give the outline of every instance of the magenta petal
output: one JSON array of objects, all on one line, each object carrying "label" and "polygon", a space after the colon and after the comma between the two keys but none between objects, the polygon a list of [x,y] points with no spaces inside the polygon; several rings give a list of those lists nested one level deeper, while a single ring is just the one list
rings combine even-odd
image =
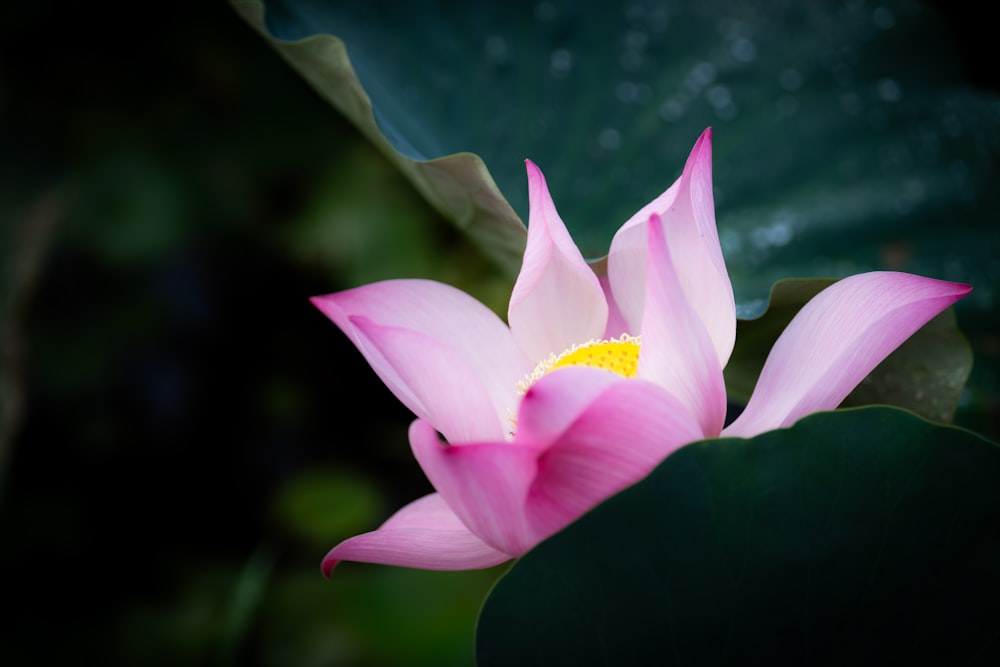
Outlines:
[{"label": "magenta petal", "polygon": [[593,401],[613,384],[624,381],[623,377],[611,372],[591,367],[573,366],[551,371],[533,384],[526,392],[522,399],[517,417],[515,443],[551,443],[558,439]]},{"label": "magenta petal", "polygon": [[525,521],[524,510],[527,492],[536,472],[537,447],[507,442],[488,442],[447,445],[440,441],[432,426],[427,421],[417,420],[410,427],[410,443],[415,456],[430,481],[463,523],[485,542],[500,551],[516,556],[521,555],[537,542]]},{"label": "magenta petal", "polygon": [[608,309],[599,281],[572,240],[555,208],[541,172],[533,163],[527,162],[530,211],[527,242],[522,267],[512,292],[508,314],[511,332],[526,357],[537,363],[552,354],[557,354],[573,345],[602,337],[607,321]]},{"label": "magenta petal", "polygon": [[323,560],[321,567],[323,574],[328,577],[338,562],[345,560],[435,570],[458,570],[486,568],[509,560],[511,556],[490,547],[468,530],[447,506],[438,494],[431,494],[413,502],[399,510],[377,530],[350,538],[333,548]]},{"label": "magenta petal", "polygon": [[701,319],[690,303],[674,269],[674,265],[664,239],[664,232],[657,215],[652,214],[648,226],[648,264],[646,298],[641,328],[642,339],[637,376],[662,386],[685,405],[698,418],[704,437],[715,437],[721,432],[726,414],[726,393],[722,369],[714,346]]},{"label": "magenta petal", "polygon": [[[528,497],[527,516],[538,539],[549,536],[611,496],[643,478],[666,457],[678,448],[702,437],[701,429],[694,417],[677,399],[655,384],[633,379],[611,382],[586,405],[572,405],[575,417],[555,439],[548,443],[538,460],[537,473]],[[538,381],[532,388],[533,396],[525,398],[521,413],[526,419],[538,419],[526,413],[537,411],[548,415],[563,402],[563,395],[584,378],[585,373],[601,373],[597,370],[580,368],[554,372]]]},{"label": "magenta petal", "polygon": [[730,280],[724,262],[715,221],[712,182],[711,131],[707,129],[695,144],[679,180],[661,196],[639,211],[615,234],[608,259],[608,271],[615,298],[627,322],[634,330],[641,320],[646,280],[646,234],[644,228],[651,215],[658,214],[663,223],[667,243],[678,278],[692,306],[702,320],[715,348],[721,368],[727,364],[735,339],[735,304]]},{"label": "magenta petal", "polygon": [[521,405],[514,442],[444,445],[427,422],[417,420],[410,428],[411,447],[429,479],[463,523],[495,549],[519,556],[611,495],[642,478],[676,448],[702,437],[701,429],[693,415],[678,400],[657,385],[639,380],[627,380],[604,370],[574,366],[549,373],[531,386]]},{"label": "magenta petal", "polygon": [[344,331],[365,357],[376,373],[397,397],[416,414],[425,416],[427,397],[418,395],[400,375],[409,360],[397,358],[395,365],[388,362],[383,351],[366,342],[351,318],[356,317],[375,326],[408,330],[451,351],[453,367],[463,367],[462,376],[475,376],[489,395],[498,413],[503,413],[517,402],[516,383],[538,363],[526,360],[519,351],[508,328],[494,312],[464,292],[444,284],[423,280],[390,280],[311,299],[312,303]]},{"label": "magenta petal", "polygon": [[768,430],[786,426],[812,412],[834,409],[881,361],[928,321],[971,291],[970,286],[893,272],[871,272],[844,278],[822,291],[803,307],[778,339],[769,355],[750,400],[741,416],[724,431],[725,435],[749,437]]}]

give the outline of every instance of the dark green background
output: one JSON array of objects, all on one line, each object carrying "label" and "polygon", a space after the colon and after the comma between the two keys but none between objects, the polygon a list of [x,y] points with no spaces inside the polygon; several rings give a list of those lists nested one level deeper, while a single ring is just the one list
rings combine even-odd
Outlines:
[{"label": "dark green background", "polygon": [[[159,8],[120,2],[98,8],[46,2],[0,9],[0,219],[3,223],[3,412],[0,466],[0,598],[6,620],[0,627],[0,664],[465,665],[471,660],[475,615],[495,572],[441,574],[347,564],[330,583],[319,574],[320,559],[340,538],[374,527],[395,508],[430,489],[405,444],[409,417],[333,324],[311,306],[307,297],[390,276],[422,276],[455,282],[489,299],[491,267],[446,223],[224,3],[179,3]],[[509,286],[497,280],[497,303]],[[402,219],[410,235],[392,229]]]},{"label": "dark green background", "polygon": [[[385,161],[223,3],[178,3],[155,7],[119,1],[97,7],[51,2],[6,4],[0,12],[0,293],[0,570],[4,574],[0,662],[7,664],[469,665],[476,611],[496,573],[430,573],[348,564],[328,584],[319,576],[319,559],[338,538],[374,526],[393,509],[428,489],[404,442],[408,416],[334,327],[308,304],[306,297],[385,277],[432,277],[458,285],[500,309],[511,286],[473,247],[425,205]],[[986,21],[980,16],[950,12],[941,28],[958,36],[967,80],[992,95],[998,90]],[[994,332],[973,341],[978,355],[1000,355]],[[976,429],[997,438],[993,409],[976,414]]]}]

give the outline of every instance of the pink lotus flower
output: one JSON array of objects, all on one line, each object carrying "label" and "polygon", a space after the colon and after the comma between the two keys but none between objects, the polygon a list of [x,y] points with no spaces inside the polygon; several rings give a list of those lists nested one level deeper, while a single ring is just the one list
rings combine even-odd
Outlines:
[{"label": "pink lotus flower", "polygon": [[527,161],[530,213],[524,261],[511,296],[507,325],[488,308],[454,287],[426,280],[392,280],[315,298],[311,301],[347,334],[388,387],[417,417],[408,431],[412,450],[436,491],[403,507],[375,531],[349,538],[330,551],[321,567],[327,577],[337,562],[347,560],[444,570],[488,567],[519,556],[613,494],[640,480],[673,451],[690,442],[721,435],[746,437],[788,425],[811,412],[834,409],[875,366],[922,325],[970,291],[968,286],[894,272],[865,273],[840,280],[813,298],[787,327],[770,353],[750,401],[739,418],[725,429],[726,395],[722,372],[734,345],[736,326],[734,299],[716,231],[712,190],[710,129],[697,142],[678,181],[619,228],[611,244],[606,277],[598,277],[572,241],[555,208],[539,168]]}]

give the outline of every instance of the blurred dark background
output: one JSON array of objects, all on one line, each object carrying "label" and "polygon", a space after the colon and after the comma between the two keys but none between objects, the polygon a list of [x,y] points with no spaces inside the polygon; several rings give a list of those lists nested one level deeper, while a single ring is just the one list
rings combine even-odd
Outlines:
[{"label": "blurred dark background", "polygon": [[322,665],[469,664],[475,611],[496,572],[447,575],[347,564],[330,583],[319,574],[320,559],[341,538],[376,527],[391,511],[430,489],[408,451],[405,430],[411,419],[332,323],[310,305],[307,297],[390,276],[423,276],[475,287],[490,284],[492,268],[420,199],[405,181],[225,3],[102,4],[40,2],[7,4],[0,12],[0,215],[3,222],[3,381],[0,463],[0,602],[6,613],[0,636],[0,664],[239,664]]},{"label": "blurred dark background", "polygon": [[[406,446],[407,414],[335,327],[309,305],[307,297],[387,277],[429,277],[458,285],[502,312],[511,285],[445,221],[225,3],[104,3],[100,7],[51,1],[5,4],[0,11],[0,299],[0,601],[6,618],[0,631],[0,665],[76,664],[471,665],[474,614],[499,569],[474,573],[429,573],[347,563],[326,583],[319,573],[320,558],[340,538],[374,527],[391,511],[429,489]],[[998,90],[990,23],[949,3],[938,4],[964,53],[968,80],[985,90]]]}]

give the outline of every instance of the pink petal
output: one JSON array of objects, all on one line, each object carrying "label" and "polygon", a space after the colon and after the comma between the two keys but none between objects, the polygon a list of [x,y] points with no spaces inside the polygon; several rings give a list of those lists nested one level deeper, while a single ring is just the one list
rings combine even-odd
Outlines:
[{"label": "pink petal", "polygon": [[609,371],[590,367],[571,366],[551,371],[529,387],[522,399],[518,413],[515,443],[539,443],[546,444],[555,442],[588,407],[598,397],[614,384],[623,381],[623,377]]},{"label": "pink petal", "polygon": [[715,348],[697,312],[692,308],[677,276],[658,216],[653,213],[648,224],[648,265],[646,297],[641,328],[642,339],[638,370],[638,376],[662,386],[685,405],[698,418],[704,437],[715,437],[721,432],[726,414],[726,393],[722,370]]},{"label": "pink petal", "polygon": [[798,419],[813,412],[833,409],[891,352],[928,321],[971,291],[970,286],[893,272],[871,272],[844,278],[821,292],[802,308],[776,342],[766,362],[750,400],[741,416],[724,431],[724,435],[749,437],[765,431],[790,425]]},{"label": "pink petal", "polygon": [[575,344],[601,337],[606,326],[608,310],[599,281],[572,240],[556,210],[541,172],[532,162],[526,161],[528,177],[530,211],[527,242],[522,267],[512,292],[508,314],[511,331],[525,356],[537,363],[553,353],[557,354]]},{"label": "pink petal", "polygon": [[462,442],[481,439],[503,439],[508,429],[509,414],[516,404],[513,396],[508,397],[506,404],[496,404],[483,384],[470,367],[462,362],[450,347],[412,330],[393,327],[379,326],[360,316],[352,316],[350,319],[366,349],[378,350],[387,365],[404,384],[417,400],[417,416],[426,419],[451,442]]},{"label": "pink petal", "polygon": [[657,385],[640,380],[618,380],[605,384],[604,389],[588,402],[565,399],[577,385],[589,383],[596,374],[611,374],[588,368],[568,368],[553,372],[539,380],[524,398],[519,421],[536,422],[565,408],[573,412],[574,418],[542,451],[537,463],[537,475],[531,486],[526,510],[528,520],[538,541],[553,534],[607,498],[640,480],[677,448],[702,438],[701,429],[694,417],[679,401]]},{"label": "pink petal", "polygon": [[624,334],[629,334],[634,335],[638,334],[638,330],[633,331],[629,330],[628,326],[613,296],[607,275],[601,276],[599,274],[598,279],[605,294],[605,298],[609,308],[607,324],[602,338],[606,339],[617,338]]},{"label": "pink petal", "polygon": [[519,556],[611,495],[644,477],[674,449],[703,437],[700,426],[685,406],[658,385],[639,380],[627,380],[607,371],[586,367],[570,367],[549,373],[530,387],[522,402],[514,442],[444,445],[427,422],[418,420],[411,426],[410,437],[414,454],[434,486],[465,525],[488,544],[501,551]]},{"label": "pink petal", "polygon": [[[420,340],[437,341],[438,347],[450,350],[449,369],[442,369],[442,382],[475,377],[490,397],[495,413],[506,416],[506,411],[516,403],[518,381],[533,368],[537,360],[528,361],[521,355],[507,327],[496,314],[470,296],[450,286],[426,280],[394,280],[376,283],[337,293],[311,298],[312,303],[331,319],[355,344],[378,375],[394,394],[415,414],[428,417],[437,392],[416,392],[405,378],[425,377],[418,370],[427,367],[419,354],[407,358],[394,353],[394,363],[390,364],[386,357],[386,351],[374,346],[361,335],[351,317],[357,317],[373,326],[412,331],[415,336],[409,342]],[[452,393],[460,389],[450,386],[445,390]],[[397,340],[406,341],[406,337],[398,336]]]},{"label": "pink petal", "polygon": [[525,497],[536,472],[537,446],[504,442],[489,442],[448,445],[441,442],[433,428],[427,421],[417,420],[410,427],[410,441],[413,452],[429,480],[464,524],[485,542],[500,551],[517,556],[528,550],[536,542],[524,519]]},{"label": "pink petal", "polygon": [[486,568],[509,560],[511,556],[488,546],[468,530],[447,506],[438,494],[431,494],[409,504],[398,511],[377,530],[350,538],[333,548],[323,560],[321,567],[324,576],[328,577],[338,562],[344,560],[435,570],[457,570]]},{"label": "pink petal", "polygon": [[636,329],[641,320],[646,282],[646,234],[644,228],[652,213],[660,216],[677,275],[689,301],[702,320],[716,350],[720,367],[724,367],[730,356],[735,338],[735,306],[731,284],[724,262],[715,221],[712,183],[711,132],[708,128],[695,144],[680,178],[669,189],[626,222],[614,237],[608,259],[608,270],[615,299],[631,328]]}]

